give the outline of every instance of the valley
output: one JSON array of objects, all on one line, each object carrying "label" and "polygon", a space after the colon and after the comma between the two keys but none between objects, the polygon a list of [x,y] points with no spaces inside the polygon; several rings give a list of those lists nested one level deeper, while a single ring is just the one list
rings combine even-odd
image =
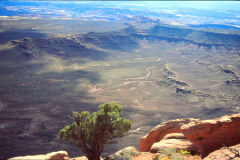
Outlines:
[{"label": "valley", "polygon": [[[189,29],[183,29],[178,27],[157,25],[146,29],[141,29],[130,25],[122,29],[104,32],[93,32],[81,34],[45,34],[47,36],[14,38],[1,45],[0,58],[0,115],[1,123],[0,127],[1,135],[0,135],[2,154],[1,159],[27,153],[35,154],[57,150],[67,150],[72,155],[79,155],[79,150],[60,141],[57,136],[58,130],[71,121],[67,116],[73,111],[96,111],[98,105],[110,101],[114,101],[123,107],[123,116],[132,120],[133,124],[132,130],[124,137],[111,144],[106,146],[103,156],[116,151],[125,146],[138,146],[138,139],[159,122],[177,118],[188,117],[207,119],[227,114],[239,112],[240,71],[239,42],[240,36],[231,34],[211,33]],[[9,152],[10,147],[14,152]]]},{"label": "valley", "polygon": [[83,154],[80,149],[58,140],[58,131],[72,121],[69,117],[73,111],[88,111],[93,112],[97,110],[97,106],[106,102],[113,101],[121,105],[123,109],[123,116],[132,121],[132,128],[124,137],[116,139],[114,143],[105,146],[102,154],[103,158],[127,146],[138,147],[139,139],[159,123],[178,118],[199,118],[203,120],[240,112],[240,32],[239,2],[164,2],[160,1],[156,2],[133,1],[111,2],[96,1],[90,2],[0,1],[0,8],[0,150],[0,160],[4,160],[10,157],[39,154],[43,154],[60,150],[66,150],[72,158]]}]

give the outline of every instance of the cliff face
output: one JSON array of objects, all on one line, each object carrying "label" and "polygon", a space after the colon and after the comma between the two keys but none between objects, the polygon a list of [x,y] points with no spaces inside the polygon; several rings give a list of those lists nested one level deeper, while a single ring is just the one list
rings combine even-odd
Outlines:
[{"label": "cliff face", "polygon": [[[240,143],[240,114],[235,114],[230,116],[225,116],[211,120],[204,120],[202,121],[198,119],[181,119],[173,120],[166,122],[160,124],[154,128],[146,135],[140,139],[139,148],[140,151],[151,151],[151,147],[156,143],[162,143],[163,137],[170,133],[182,133],[186,139],[199,148],[199,153],[204,157],[210,153],[225,146],[231,146]],[[179,144],[173,144],[176,146],[181,145],[181,141]]]}]

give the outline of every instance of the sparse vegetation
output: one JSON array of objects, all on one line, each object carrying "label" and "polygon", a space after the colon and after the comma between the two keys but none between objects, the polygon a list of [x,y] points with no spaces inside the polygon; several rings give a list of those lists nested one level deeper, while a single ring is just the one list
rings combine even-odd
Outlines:
[{"label": "sparse vegetation", "polygon": [[126,148],[125,148],[119,151],[113,155],[112,155],[105,159],[108,160],[131,160],[135,157],[139,155],[139,152],[133,147],[128,147]]},{"label": "sparse vegetation", "polygon": [[64,141],[71,142],[69,143],[78,146],[76,147],[80,147],[85,154],[89,160],[100,160],[100,156],[103,150],[105,144],[111,142],[113,138],[123,136],[124,132],[128,131],[131,127],[131,121],[125,118],[121,118],[121,114],[122,108],[117,103],[111,102],[100,105],[98,108],[98,111],[91,114],[86,111],[80,113],[76,112],[73,113],[73,118],[74,122],[70,125],[66,125],[63,129],[60,130],[59,135],[60,139]]},{"label": "sparse vegetation", "polygon": [[188,159],[197,160],[201,158],[197,155],[195,156],[191,156],[189,151],[183,150],[178,150],[174,148],[168,148],[160,150],[158,154],[152,159],[155,160],[183,160]]}]

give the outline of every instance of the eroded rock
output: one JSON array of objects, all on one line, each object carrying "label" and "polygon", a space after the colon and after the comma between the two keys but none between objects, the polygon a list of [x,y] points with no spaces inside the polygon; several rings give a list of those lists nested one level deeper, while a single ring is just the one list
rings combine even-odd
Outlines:
[{"label": "eroded rock", "polygon": [[185,150],[191,152],[193,154],[197,154],[199,152],[199,148],[187,139],[184,135],[185,134],[179,133],[170,133],[172,134],[168,134],[159,142],[154,143],[151,148],[151,152],[156,153],[161,150],[164,149],[170,148],[174,148],[178,150]]},{"label": "eroded rock", "polygon": [[150,151],[150,150],[152,146],[155,142],[158,142],[163,139],[164,136],[170,133],[181,133],[181,127],[183,124],[187,124],[191,122],[198,121],[198,119],[192,119],[188,118],[190,119],[180,119],[172,120],[165,122],[161,123],[155,127],[146,135],[140,139],[139,146],[139,151],[144,152]]},{"label": "eroded rock", "polygon": [[80,157],[71,158],[70,160],[88,160],[88,158],[84,156]]},{"label": "eroded rock", "polygon": [[68,153],[65,151],[58,151],[56,152],[52,152],[45,155],[36,155],[26,156],[16,157],[8,159],[9,160],[69,160]]},{"label": "eroded rock", "polygon": [[46,154],[46,160],[68,160],[69,158],[68,157],[68,153],[65,151],[59,151],[57,152],[53,152]]},{"label": "eroded rock", "polygon": [[183,133],[186,138],[192,143],[198,147],[202,156],[202,157],[206,157],[210,153],[214,151],[223,147],[223,145],[230,146],[240,143],[240,114],[236,114],[229,116],[225,116],[211,120],[204,120],[202,121],[198,119],[181,119],[173,120],[166,122],[162,123],[154,128],[146,135],[140,139],[139,147],[140,151],[150,151],[153,144],[162,140],[165,135],[171,133]]},{"label": "eroded rock", "polygon": [[240,143],[240,114],[236,114],[229,116],[225,116],[211,120],[198,121],[192,122],[188,124],[182,126],[181,129],[185,136],[187,138],[193,143],[199,147],[200,149],[201,155],[204,157],[208,155],[210,153],[225,146],[231,146]]},{"label": "eroded rock", "polygon": [[224,160],[229,159],[240,160],[240,144],[234,146],[227,148],[229,147],[224,147],[211,153],[206,157],[205,156],[204,160]]}]

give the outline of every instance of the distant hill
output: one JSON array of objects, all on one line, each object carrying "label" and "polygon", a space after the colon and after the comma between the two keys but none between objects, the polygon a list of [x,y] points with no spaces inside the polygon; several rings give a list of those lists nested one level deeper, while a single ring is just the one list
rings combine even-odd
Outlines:
[{"label": "distant hill", "polygon": [[[30,57],[38,56],[44,53],[48,53],[63,56],[70,57],[74,56],[87,57],[92,57],[99,58],[105,54],[104,52],[100,52],[91,47],[91,49],[85,46],[87,44],[92,44],[99,48],[105,49],[125,51],[129,51],[133,49],[138,47],[138,40],[145,39],[154,40],[165,40],[171,42],[184,42],[196,44],[200,46],[204,46],[210,48],[213,46],[220,47],[224,47],[228,49],[240,50],[240,35],[226,34],[215,33],[182,28],[177,27],[173,26],[163,26],[157,25],[149,29],[144,30],[138,29],[132,26],[119,31],[107,32],[101,33],[91,32],[87,34],[79,35],[64,36],[64,35],[59,36],[57,35],[45,38],[25,38],[21,40],[12,42],[16,43],[24,55]],[[67,52],[70,48],[71,52]],[[93,54],[97,52],[99,54]]]},{"label": "distant hill", "polygon": [[170,27],[160,26],[156,25],[148,30],[149,34],[151,34],[155,36],[162,37],[171,38],[177,40],[185,40],[190,41],[201,44],[217,45],[220,46],[220,45],[227,46],[234,46],[238,47],[240,46],[239,41],[240,41],[240,37],[239,35],[229,34],[223,34],[210,32],[204,31],[199,31],[191,29],[187,29],[176,27]]}]

